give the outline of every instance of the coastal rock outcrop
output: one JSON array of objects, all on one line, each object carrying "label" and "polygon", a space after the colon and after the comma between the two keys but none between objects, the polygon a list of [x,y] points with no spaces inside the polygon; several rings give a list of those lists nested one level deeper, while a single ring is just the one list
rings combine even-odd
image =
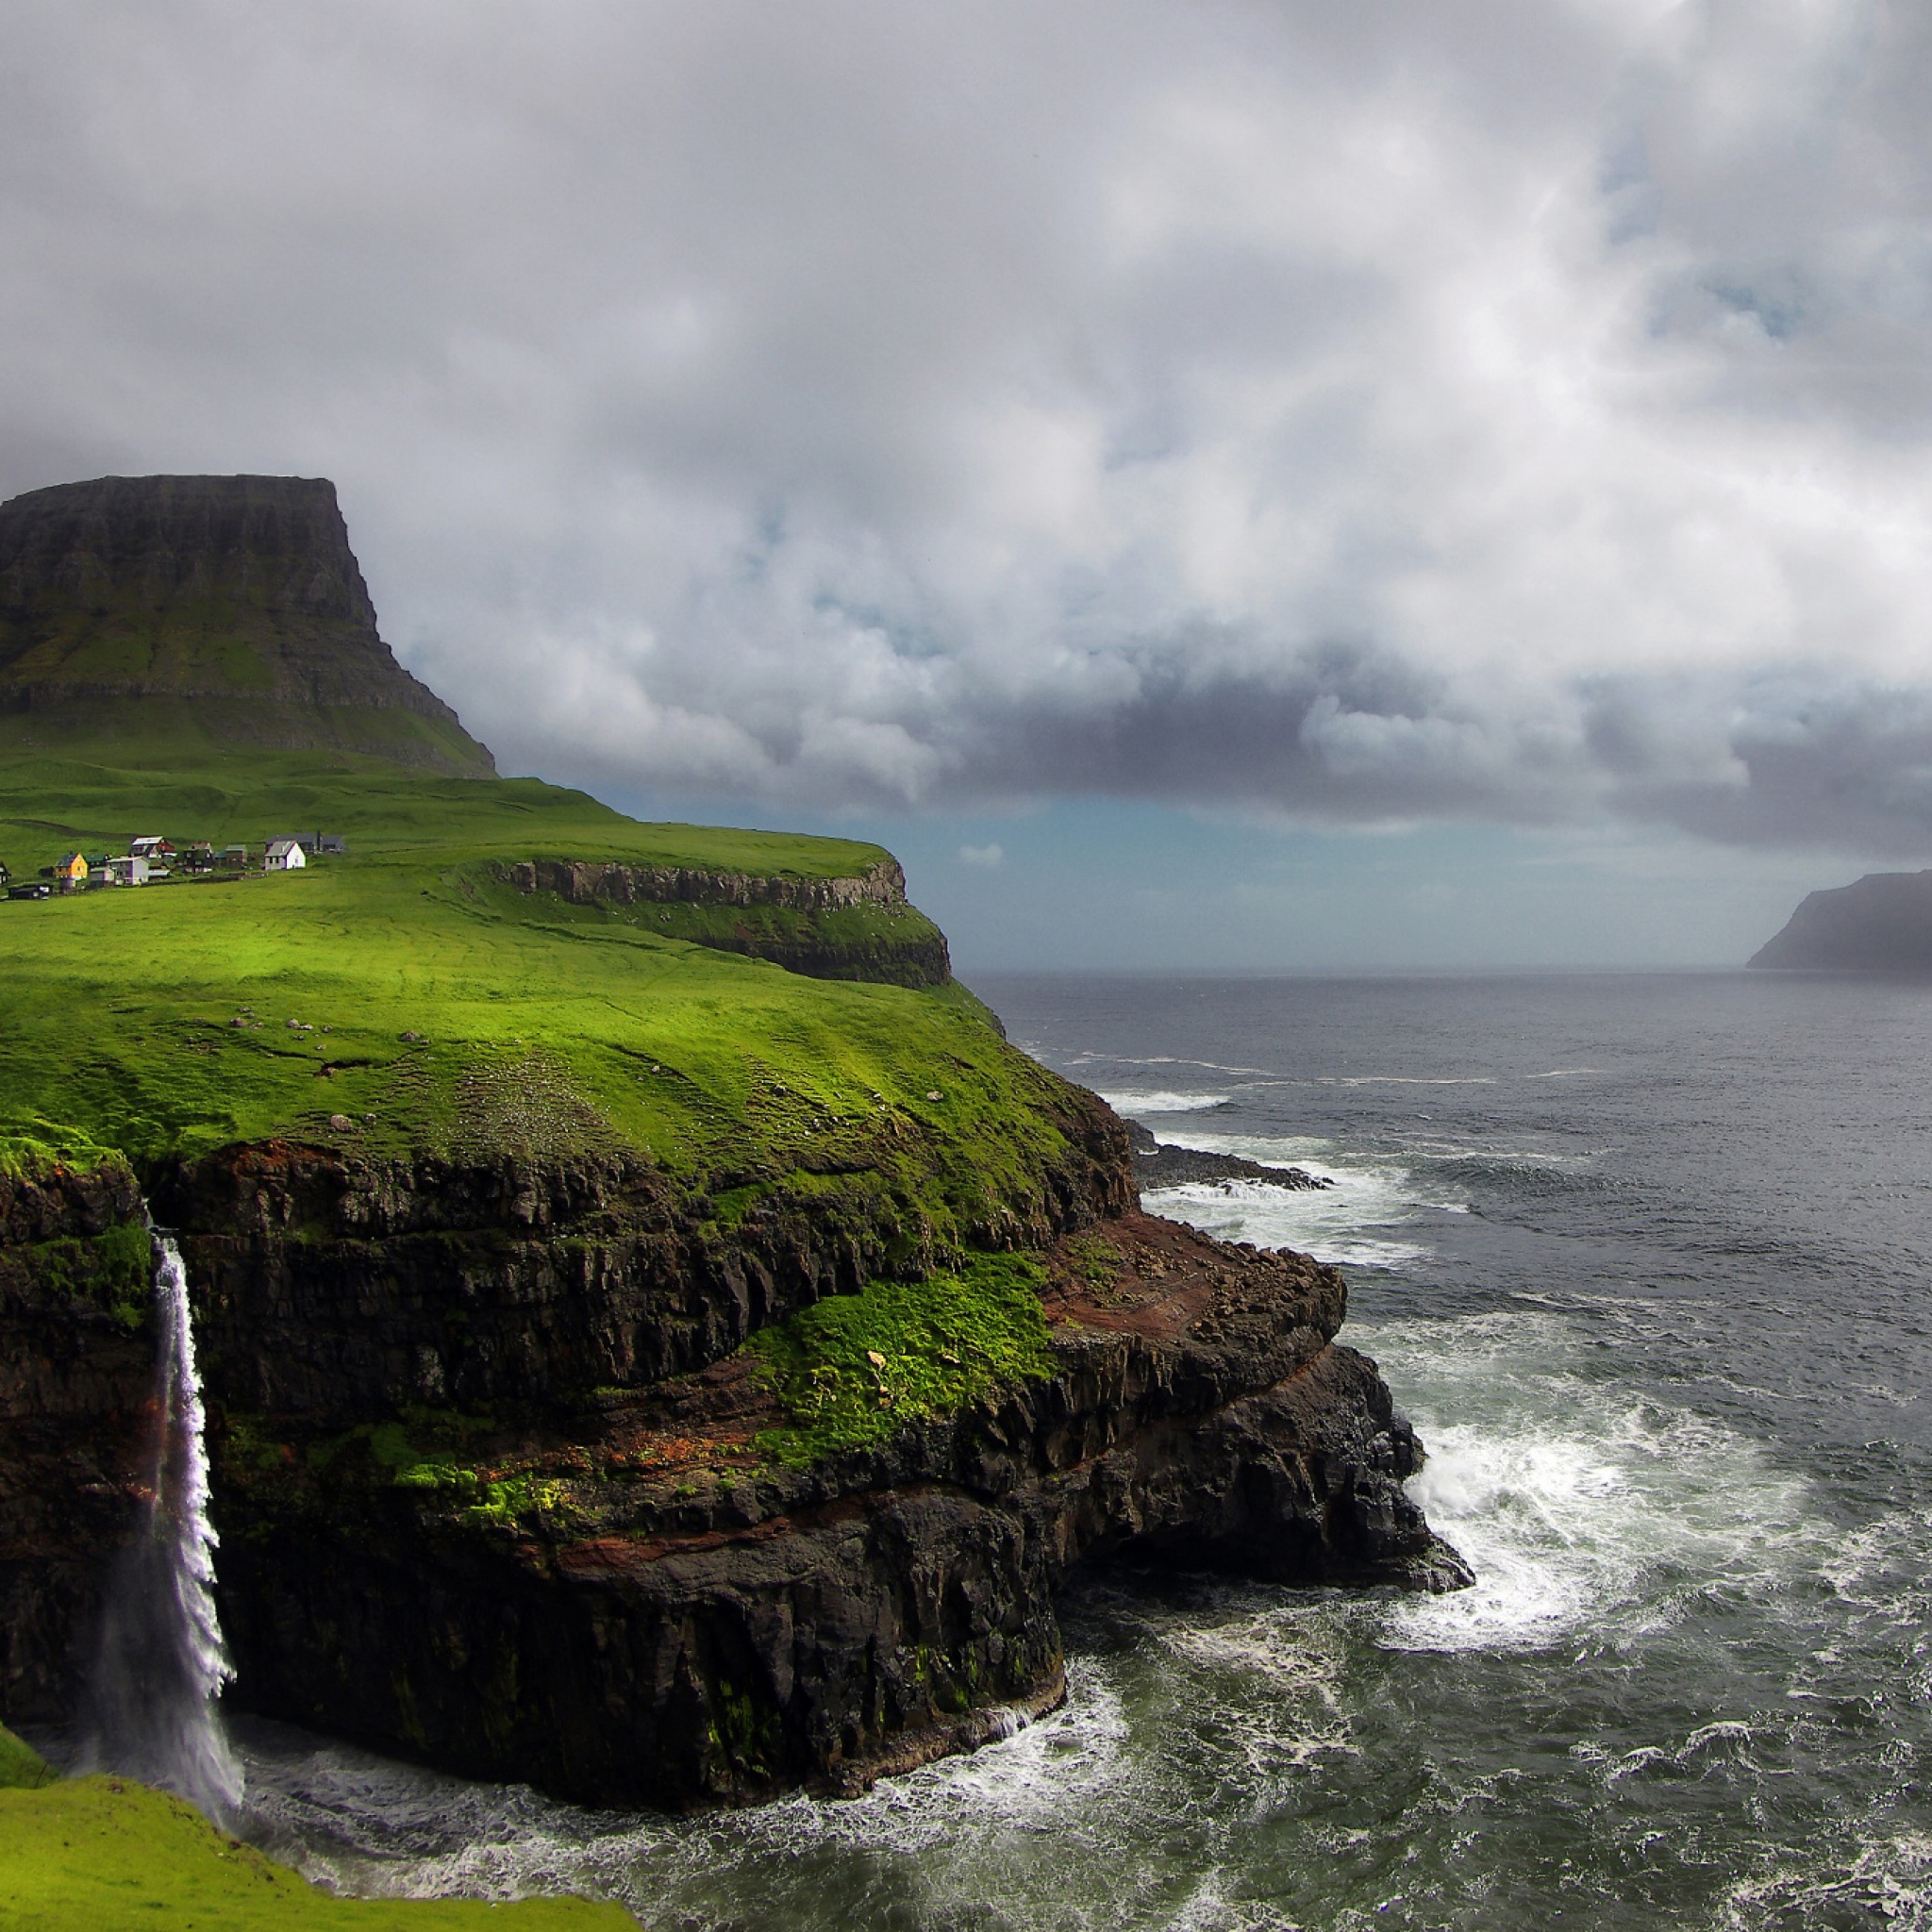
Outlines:
[{"label": "coastal rock outcrop", "polygon": [[[234,1703],[480,1776],[515,1778],[591,1802],[684,1807],[754,1800],[797,1785],[837,1790],[986,1740],[1063,1694],[1056,1595],[1075,1566],[1102,1558],[1221,1569],[1283,1581],[1454,1589],[1469,1576],[1402,1489],[1422,1453],[1371,1362],[1334,1341],[1346,1307],[1341,1276],[1306,1257],[1228,1245],[1137,1210],[1124,1128],[1095,1098],[1070,1088],[1064,1164],[1006,1232],[1044,1259],[1041,1366],[850,1448],[802,1458],[774,1450],[794,1416],[745,1338],[891,1266],[917,1279],[933,1257],[891,1240],[873,1195],[774,1196],[727,1231],[649,1164],[617,1155],[534,1170],[515,1159],[387,1161],[289,1142],[240,1147],[149,1177],[189,1262],[209,1416],[221,1611],[237,1669]],[[68,1709],[108,1561],[135,1522],[150,1372],[147,1235],[131,1173],[114,1163],[0,1188],[0,1316],[17,1368],[0,1402],[0,1605],[8,1631],[0,1708],[12,1721]]]},{"label": "coastal rock outcrop", "polygon": [[1301,1582],[1456,1588],[1470,1578],[1401,1488],[1422,1458],[1371,1361],[1332,1341],[1345,1307],[1341,1275],[1306,1258],[1225,1246],[1175,1224],[1129,1212],[1057,1247],[1050,1269],[1051,1372],[955,1414],[920,1421],[874,1447],[793,1469],[759,1454],[759,1435],[783,1421],[773,1389],[741,1356],[631,1395],[613,1391],[573,1426],[475,1435],[462,1452],[474,1470],[416,1463],[398,1480],[346,1444],[330,1451],[287,1417],[254,1417],[219,1460],[224,1612],[249,1706],[486,1777],[516,1776],[591,1803],[742,1803],[796,1785],[852,1791],[880,1774],[974,1744],[1063,1694],[1056,1591],[1077,1563],[1108,1556]]},{"label": "coastal rock outcrop", "polygon": [[1158,1142],[1151,1131],[1140,1123],[1129,1120],[1126,1124],[1132,1148],[1136,1181],[1142,1191],[1201,1183],[1224,1185],[1235,1181],[1246,1181],[1291,1191],[1317,1191],[1334,1184],[1297,1166],[1274,1166],[1237,1156]]}]

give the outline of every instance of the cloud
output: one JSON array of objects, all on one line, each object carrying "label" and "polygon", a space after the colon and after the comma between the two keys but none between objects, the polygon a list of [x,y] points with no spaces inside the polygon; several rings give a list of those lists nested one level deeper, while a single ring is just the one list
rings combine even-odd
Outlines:
[{"label": "cloud", "polygon": [[1395,0],[1367,11],[1309,0],[977,0],[945,10],[863,5],[446,3],[75,8],[30,3],[12,13],[0,91],[0,491],[108,471],[267,469],[335,476],[391,641],[513,768],[812,806],[963,806],[1100,792],[1331,824],[1446,815],[1539,825],[1620,815],[1733,842],[1932,847],[1932,25],[1899,0]]},{"label": "cloud", "polygon": [[960,862],[970,867],[987,870],[997,870],[1004,862],[1005,853],[1000,843],[994,841],[980,846],[961,844],[958,854]]}]

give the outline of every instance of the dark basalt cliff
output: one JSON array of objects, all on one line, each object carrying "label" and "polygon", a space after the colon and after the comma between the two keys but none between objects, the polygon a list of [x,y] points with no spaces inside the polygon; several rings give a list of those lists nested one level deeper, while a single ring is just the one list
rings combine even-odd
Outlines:
[{"label": "dark basalt cliff", "polygon": [[[1400,1489],[1421,1457],[1370,1362],[1331,1341],[1344,1305],[1340,1276],[1307,1260],[1226,1248],[1172,1224],[1131,1214],[1108,1225],[1118,1268],[1100,1296],[1062,1250],[1052,1272],[1053,1373],[956,1415],[913,1425],[880,1447],[796,1470],[759,1459],[755,1436],[778,1420],[771,1395],[741,1358],[601,1406],[593,1423],[530,1432],[514,1444],[530,1500],[521,1508],[477,1507],[473,1490],[359,1480],[348,1459],[323,1462],[285,1418],[223,1457],[223,1606],[248,1704],[486,1776],[518,1776],[592,1802],[744,1802],[799,1783],[840,1790],[996,1733],[1008,1709],[1050,1706],[1063,1691],[1055,1591],[1076,1562],[1108,1555],[1289,1580],[1452,1588],[1468,1577]],[[513,1447],[502,1439],[471,1443],[485,1460]]]},{"label": "dark basalt cliff", "polygon": [[[475,1774],[523,1779],[586,1800],[679,1807],[753,1799],[799,1784],[836,1790],[985,1740],[1063,1691],[1055,1593],[1075,1564],[1104,1557],[1225,1569],[1274,1580],[1455,1588],[1468,1576],[1401,1489],[1421,1455],[1370,1361],[1333,1341],[1345,1307],[1341,1275],[1303,1257],[1227,1246],[1135,1209],[1124,1130],[1099,1102],[1078,1095],[1064,1163],[1006,1233],[1045,1257],[1050,1366],[948,1414],[916,1416],[879,1441],[797,1464],[760,1446],[785,1419],[774,1387],[739,1345],[763,1324],[891,1267],[914,1279],[931,1261],[860,1191],[775,1199],[729,1233],[647,1165],[617,1158],[534,1169],[514,1160],[387,1162],[291,1143],[243,1148],[153,1175],[157,1211],[176,1224],[189,1267],[210,1411],[222,1614],[239,1671],[235,1702]],[[0,1577],[12,1646],[0,1712],[42,1717],[60,1706],[108,1557],[132,1520],[148,1349],[125,1318],[127,1282],[105,1290],[47,1246],[139,1232],[131,1178],[121,1169],[18,1191],[1,1279],[16,1355],[54,1365],[8,1384],[1,1415],[15,1478],[0,1491]]]},{"label": "dark basalt cliff", "polygon": [[325,745],[475,775],[494,770],[488,752],[463,732],[454,710],[398,665],[377,630],[375,615],[330,481],[302,477],[165,476],[104,478],[33,491],[0,504],[0,711],[29,722],[37,738],[57,743],[63,726],[150,736],[160,713],[205,722],[218,740],[277,748]]},{"label": "dark basalt cliff", "polygon": [[114,1552],[128,1541],[138,1520],[155,1374],[150,1246],[135,1178],[124,1164],[110,1160],[83,1170],[52,1162],[0,1175],[0,1712],[8,1723],[55,1721],[72,1707],[78,1645],[97,1621],[103,1584]]},{"label": "dark basalt cliff", "polygon": [[1932,975],[1932,870],[1914,874],[1871,874],[1849,886],[1812,892],[1803,901],[1787,925],[1748,961],[1750,968],[1836,971]]}]

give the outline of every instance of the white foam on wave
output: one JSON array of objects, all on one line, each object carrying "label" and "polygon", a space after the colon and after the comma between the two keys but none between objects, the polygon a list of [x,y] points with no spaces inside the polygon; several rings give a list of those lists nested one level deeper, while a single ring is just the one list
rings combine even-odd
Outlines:
[{"label": "white foam on wave", "polygon": [[[585,1890],[659,1915],[677,1898],[696,1905],[722,1875],[797,1869],[832,1852],[911,1861],[922,1888],[945,1897],[981,1897],[986,1873],[1091,1836],[1099,1817],[1142,1802],[1127,1787],[1146,1782],[1150,1768],[1129,1749],[1129,1720],[1103,1664],[1078,1657],[1068,1659],[1069,1701],[1060,1710],[1030,1722],[1015,1711],[1003,1736],[969,1756],[949,1757],[881,1783],[857,1800],[830,1801],[794,1794],[753,1809],[692,1819],[591,1812],[548,1800],[524,1787],[478,1785],[319,1740],[308,1753],[264,1752],[258,1734],[244,1753],[250,1773],[252,1834],[314,1879],[341,1891],[384,1898],[471,1897],[500,1901]],[[1040,1924],[1089,1923],[1063,1899],[1055,1907],[1038,1872],[1010,1890],[1046,1905]]]},{"label": "white foam on wave", "polygon": [[1150,1191],[1142,1197],[1150,1210],[1189,1224],[1224,1240],[1249,1241],[1261,1248],[1291,1247],[1330,1264],[1408,1271],[1430,1253],[1415,1221],[1419,1211],[1466,1212],[1467,1203],[1443,1198],[1399,1161],[1348,1155],[1327,1141],[1305,1137],[1217,1134],[1189,1130],[1184,1137],[1162,1136],[1162,1143],[1234,1155],[1268,1165],[1298,1167],[1330,1185],[1318,1190],[1291,1191],[1251,1180],[1198,1183]]},{"label": "white foam on wave", "polygon": [[1682,1613],[1681,1592],[1718,1584],[1748,1591],[1782,1587],[1802,1572],[1813,1575],[1840,1538],[1818,1511],[1807,1481],[1774,1466],[1762,1445],[1693,1410],[1630,1399],[1626,1387],[1581,1374],[1581,1339],[1572,1323],[1541,1309],[1524,1308],[1385,1330],[1365,1324],[1345,1338],[1371,1351],[1428,1447],[1429,1460],[1410,1487],[1434,1528],[1460,1550],[1478,1576],[1474,1590],[1404,1602],[1390,1611],[1380,1640],[1399,1649],[1449,1650],[1537,1648],[1578,1639],[1624,1643],[1669,1624]]},{"label": "white foam on wave", "polygon": [[1201,1183],[1149,1191],[1141,1197],[1148,1210],[1187,1224],[1225,1241],[1243,1241],[1264,1248],[1291,1247],[1331,1264],[1402,1271],[1427,1257],[1429,1249],[1416,1241],[1392,1239],[1362,1228],[1353,1203],[1331,1201],[1326,1192],[1291,1193],[1266,1183],[1238,1180],[1223,1183]]},{"label": "white foam on wave", "polygon": [[1763,1932],[1766,1927],[1808,1927],[1857,1923],[1884,1925],[1910,1932],[1932,1926],[1932,1834],[1907,1828],[1883,1836],[1866,1829],[1841,1828],[1824,1830],[1807,1857],[1787,1855],[1769,1868],[1734,1882],[1720,1902],[1712,1923],[1725,1932]]},{"label": "white foam on wave", "polygon": [[1080,1052],[1058,1059],[1054,1063],[1065,1069],[1093,1065],[1115,1067],[1191,1067],[1240,1075],[1251,1075],[1266,1078],[1273,1077],[1269,1069],[1172,1055],[1134,1056]]},{"label": "white foam on wave", "polygon": [[1101,1097],[1118,1112],[1136,1117],[1145,1114],[1162,1115],[1208,1110],[1227,1104],[1233,1096],[1226,1092],[1208,1092],[1157,1090],[1153,1091],[1111,1091],[1103,1092]]}]

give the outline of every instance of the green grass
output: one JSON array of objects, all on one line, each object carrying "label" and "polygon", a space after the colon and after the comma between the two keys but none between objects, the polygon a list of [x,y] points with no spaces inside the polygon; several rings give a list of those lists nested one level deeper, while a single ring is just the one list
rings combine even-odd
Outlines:
[{"label": "green grass", "polygon": [[0,904],[0,1143],[124,1151],[136,1166],[279,1135],[378,1154],[515,1152],[536,1159],[629,1147],[694,1190],[734,1193],[737,1212],[766,1191],[870,1193],[877,1218],[947,1252],[971,1242],[1060,1152],[1054,1077],[1008,1048],[964,991],[814,980],[608,917],[561,916],[558,902],[492,884],[497,866],[543,856],[848,876],[884,856],[874,845],[765,832],[633,823],[585,796],[537,782],[439,778],[373,762],[250,753],[138,771],[92,764],[14,764],[0,773],[0,852],[18,872],[70,844],[124,843],[142,830],[220,841],[305,826],[345,832],[352,850],[301,873]]},{"label": "green grass", "polygon": [[4,1727],[0,1725],[0,1789],[35,1789],[54,1782],[58,1774],[33,1749]]},{"label": "green grass", "polygon": [[1020,1255],[974,1256],[956,1272],[937,1274],[917,1285],[874,1281],[861,1293],[822,1301],[752,1338],[745,1351],[770,1376],[788,1412],[788,1426],[760,1434],[757,1445],[762,1455],[794,1465],[881,1441],[908,1423],[954,1411],[1020,1380],[1048,1377],[1053,1372],[1048,1334],[1039,1295],[1044,1276],[1037,1264]]},{"label": "green grass", "polygon": [[318,829],[347,834],[356,857],[432,858],[447,866],[468,859],[552,858],[690,866],[817,877],[854,875],[887,854],[866,842],[725,827],[639,824],[579,791],[530,778],[465,778],[415,772],[377,758],[307,750],[163,750],[168,735],[159,731],[151,745],[113,748],[80,743],[69,758],[25,750],[0,758],[0,856],[18,878],[75,846],[125,848],[131,835],[157,830],[175,840],[244,841],[258,850],[268,835]]},{"label": "green grass", "polygon": [[125,1932],[125,1928],[170,1927],[175,1932],[617,1932],[637,1923],[622,1907],[562,1897],[499,1906],[478,1901],[405,1901],[341,1899],[310,1886],[299,1874],[223,1835],[181,1801],[121,1779],[91,1775],[34,1790],[0,1790],[0,1927],[9,1932]]}]

